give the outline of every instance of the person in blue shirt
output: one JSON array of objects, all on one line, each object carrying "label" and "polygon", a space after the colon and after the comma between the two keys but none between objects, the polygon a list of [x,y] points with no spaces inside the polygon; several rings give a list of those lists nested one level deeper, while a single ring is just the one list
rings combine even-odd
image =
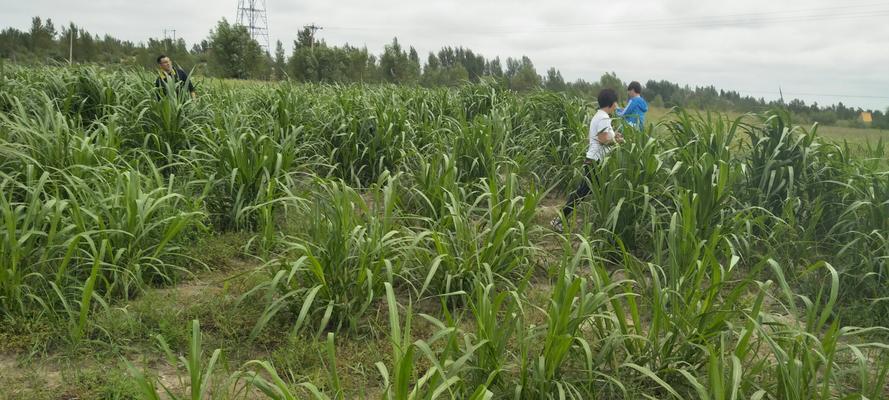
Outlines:
[{"label": "person in blue shirt", "polygon": [[617,115],[624,118],[627,123],[639,130],[644,129],[645,114],[648,110],[648,104],[641,95],[642,90],[641,83],[634,81],[629,84],[627,89],[629,101],[626,108],[621,108],[617,110]]}]

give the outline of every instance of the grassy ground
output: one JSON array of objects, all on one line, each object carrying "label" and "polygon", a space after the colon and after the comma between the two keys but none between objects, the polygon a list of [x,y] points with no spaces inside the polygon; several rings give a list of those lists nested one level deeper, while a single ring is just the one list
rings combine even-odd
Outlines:
[{"label": "grassy ground", "polygon": [[[284,373],[282,377],[294,382],[310,382],[325,390],[327,363],[324,338],[313,338],[306,335],[290,336],[288,325],[271,325],[255,340],[248,339],[253,325],[263,310],[261,305],[241,301],[242,297],[256,282],[254,273],[263,267],[243,246],[249,239],[248,235],[234,233],[207,237],[191,253],[208,267],[170,288],[150,288],[136,298],[114,304],[95,317],[101,330],[93,330],[88,340],[73,346],[53,337],[59,336],[58,328],[47,325],[0,328],[0,389],[0,400],[111,399],[130,399],[143,398],[131,379],[130,366],[156,376],[163,385],[175,393],[184,393],[189,385],[188,371],[176,368],[166,357],[157,337],[162,337],[177,356],[186,356],[189,348],[190,322],[197,318],[200,322],[205,362],[214,349],[221,349],[223,354],[214,371],[209,398],[214,398],[213,393],[229,393],[244,382],[229,378],[248,361],[256,359],[268,360]],[[391,344],[388,335],[388,315],[385,301],[380,300],[371,306],[363,319],[367,327],[353,334],[336,336],[336,360],[346,398],[381,399],[384,384],[375,365],[379,361],[391,362]],[[546,324],[544,310],[553,287],[543,278],[532,280],[528,295],[540,309],[528,313],[534,324]],[[536,222],[544,227],[564,202],[564,198],[549,198],[539,208]],[[415,322],[412,335],[417,339],[431,337],[437,328],[419,318]],[[434,314],[440,305],[435,298],[413,303],[414,311]],[[546,250],[559,251],[561,245],[539,237]],[[408,302],[406,296],[398,300]]]},{"label": "grassy ground", "polygon": [[[846,141],[852,144],[859,144],[876,143],[881,139],[885,142],[889,142],[889,130],[853,128],[834,126],[819,125],[818,132],[825,137],[835,140],[839,142]],[[647,115],[648,121],[653,123],[657,123],[667,119],[670,110],[665,108],[652,107]],[[724,113],[731,118],[743,117],[743,114],[732,112]],[[755,122],[755,117],[750,116],[744,119],[751,122]]]},{"label": "grassy ground", "polygon": [[[208,238],[193,250],[193,255],[209,267],[171,288],[150,289],[136,298],[111,304],[106,311],[96,316],[98,329],[90,331],[88,340],[73,346],[58,338],[62,332],[58,327],[17,321],[0,329],[0,399],[109,399],[132,398],[137,395],[127,372],[128,364],[155,372],[164,384],[175,389],[183,389],[187,384],[184,371],[178,371],[166,360],[157,340],[159,334],[174,351],[181,353],[189,346],[190,320],[199,319],[202,327],[205,358],[216,348],[223,349],[224,356],[219,365],[216,386],[228,384],[223,380],[250,359],[265,359],[291,374],[287,379],[324,385],[326,368],[323,341],[300,337],[290,337],[288,325],[271,326],[257,339],[249,341],[250,332],[264,305],[240,301],[247,290],[255,285],[253,272],[262,266],[242,250],[249,237],[241,234],[226,234]],[[386,336],[387,317],[385,303],[381,301],[371,306],[365,318],[367,329],[355,334],[337,338],[336,349],[344,386],[353,397],[379,398],[381,380],[374,364],[377,360],[390,361],[390,345]],[[853,143],[874,142],[880,138],[889,139],[889,132],[883,131],[830,127],[824,127],[819,130],[824,136]],[[564,202],[563,198],[550,198],[538,211],[537,223],[545,227]],[[545,307],[550,287],[541,282],[532,287],[530,297],[536,306]],[[667,109],[653,109],[648,117],[653,122],[664,120]],[[428,337],[432,328],[420,325],[413,334],[418,338]],[[437,305],[419,303],[414,306],[418,311]],[[532,317],[541,318],[535,325],[544,325],[541,313],[533,312]],[[541,242],[558,250],[560,244]]]},{"label": "grassy ground", "polygon": [[[134,399],[142,397],[130,377],[130,366],[156,376],[163,385],[175,392],[184,393],[189,385],[188,371],[177,367],[167,359],[157,339],[161,336],[177,356],[187,356],[190,336],[190,320],[200,320],[205,361],[215,349],[221,349],[223,356],[217,364],[210,387],[210,399],[214,393],[229,393],[244,382],[230,378],[249,360],[266,359],[283,372],[283,378],[293,382],[309,382],[324,390],[328,365],[324,340],[303,335],[291,336],[289,326],[279,323],[269,326],[255,341],[248,338],[254,323],[262,311],[262,305],[241,301],[246,292],[257,283],[255,273],[264,267],[243,247],[250,237],[245,234],[233,233],[208,237],[191,251],[207,268],[171,287],[149,289],[136,298],[114,304],[95,317],[102,330],[93,330],[88,340],[73,347],[54,337],[60,333],[52,326],[23,326],[15,332],[0,328],[0,389],[0,400],[109,399]],[[364,317],[367,328],[353,334],[336,336],[336,361],[346,398],[381,399],[383,382],[375,366],[376,361],[392,362],[391,345],[387,336],[388,315],[385,302],[381,300],[371,306]],[[547,324],[545,310],[553,287],[545,278],[532,278],[527,297],[536,308],[529,310],[528,320],[537,325]],[[538,208],[535,224],[545,227],[565,202],[563,197],[547,197]],[[554,257],[561,249],[561,243],[549,236],[535,238],[541,246],[543,258]],[[436,328],[418,318],[413,327],[414,338],[429,338]],[[439,304],[433,299],[412,304],[416,312],[434,314]],[[460,327],[469,331],[471,322],[463,321]],[[261,397],[241,396],[247,400]]]},{"label": "grassy ground", "polygon": [[190,334],[188,326],[191,319],[199,319],[204,329],[205,356],[215,348],[224,348],[226,352],[221,371],[229,373],[239,366],[241,358],[264,352],[264,347],[271,339],[248,346],[242,344],[243,334],[251,329],[244,324],[245,318],[255,318],[252,308],[239,306],[237,300],[250,282],[250,272],[259,266],[239,250],[249,237],[239,234],[227,234],[207,238],[192,250],[193,255],[207,265],[207,269],[182,280],[176,287],[148,290],[137,298],[112,304],[95,318],[104,329],[91,331],[88,340],[81,344],[71,345],[58,338],[62,333],[52,325],[39,325],[5,326],[0,332],[0,389],[0,399],[126,399],[139,398],[138,387],[133,384],[128,371],[128,363],[137,368],[155,370],[163,384],[175,390],[187,386],[187,373],[177,370],[166,360],[157,340],[161,335],[175,352],[187,348]]}]

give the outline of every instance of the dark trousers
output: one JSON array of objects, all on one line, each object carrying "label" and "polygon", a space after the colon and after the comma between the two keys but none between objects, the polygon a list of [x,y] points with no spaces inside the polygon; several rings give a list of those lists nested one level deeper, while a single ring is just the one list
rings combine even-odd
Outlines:
[{"label": "dark trousers", "polygon": [[586,198],[591,192],[590,184],[599,185],[598,173],[597,172],[598,166],[597,161],[587,159],[584,166],[584,178],[575,192],[569,195],[566,204],[562,210],[562,214],[566,217],[568,217],[572,214],[577,203]]}]

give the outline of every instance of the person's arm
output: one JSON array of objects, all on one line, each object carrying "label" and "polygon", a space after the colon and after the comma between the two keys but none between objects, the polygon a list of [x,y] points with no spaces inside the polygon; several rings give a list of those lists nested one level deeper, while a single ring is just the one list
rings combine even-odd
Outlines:
[{"label": "person's arm", "polygon": [[608,145],[613,143],[613,135],[606,129],[601,131],[597,134],[596,138],[599,143],[604,145]]},{"label": "person's arm", "polygon": [[183,82],[187,82],[187,88],[192,98],[196,98],[196,90],[190,76],[182,69],[178,69],[179,79]]},{"label": "person's arm", "polygon": [[601,119],[598,124],[595,128],[597,132],[596,138],[600,144],[607,145],[613,144],[615,137],[615,133],[611,124],[611,119]]},{"label": "person's arm", "polygon": [[624,143],[623,135],[619,133],[616,133],[611,130],[603,130],[597,134],[596,138],[601,144],[606,145],[611,145],[617,143]]},{"label": "person's arm", "polygon": [[155,91],[154,89],[156,100],[160,100],[162,96],[161,95],[166,93],[165,81],[163,79],[162,75],[160,75],[156,78],[155,83]]},{"label": "person's arm", "polygon": [[639,107],[637,106],[637,102],[630,100],[629,105],[618,114],[622,117],[630,115],[634,115],[638,113]]},{"label": "person's arm", "polygon": [[612,120],[610,119],[606,119],[601,121],[600,120],[600,124],[597,128],[599,132],[597,133],[596,138],[599,143],[605,145],[612,145],[616,143],[622,143],[624,142],[622,133],[615,132],[611,124]]},{"label": "person's arm", "polygon": [[633,99],[629,99],[627,105],[627,107],[623,108],[619,108],[616,110],[616,114],[621,117],[625,115],[632,107],[633,103]]},{"label": "person's arm", "polygon": [[187,81],[188,83],[188,90],[191,95],[192,98],[196,98],[196,90],[194,85],[190,77],[189,76]]}]

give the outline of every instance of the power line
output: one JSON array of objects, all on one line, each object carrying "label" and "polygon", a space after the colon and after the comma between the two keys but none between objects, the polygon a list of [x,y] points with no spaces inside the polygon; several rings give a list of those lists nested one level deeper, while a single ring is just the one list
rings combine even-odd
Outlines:
[{"label": "power line", "polygon": [[[645,30],[672,30],[694,28],[749,27],[754,27],[771,24],[784,24],[798,22],[810,22],[828,20],[849,20],[866,19],[889,16],[889,10],[881,10],[877,12],[864,12],[853,14],[814,15],[812,16],[784,18],[773,18],[753,20],[719,21],[709,21],[696,23],[639,25],[606,27],[602,29],[602,25],[576,25],[574,30],[566,25],[563,29],[555,27],[546,29],[473,30],[456,27],[448,27],[449,34],[465,35],[486,34],[496,35],[511,34],[567,33],[584,32],[588,33],[595,32],[623,32]],[[391,31],[393,27],[346,27],[330,26],[329,30],[352,31]],[[411,27],[410,29],[423,28],[421,27]]]},{"label": "power line", "polygon": [[[788,92],[784,92],[785,95],[796,96],[816,96],[825,97],[848,98],[882,99],[889,100],[889,96],[862,95],[844,94],[834,94],[812,93],[804,93],[800,92],[794,93]],[[751,93],[768,94],[777,94],[773,91],[742,90],[733,90],[739,92]]]},{"label": "power line", "polygon": [[[604,32],[625,31],[648,30],[672,30],[692,28],[710,28],[733,27],[754,27],[771,24],[785,24],[797,22],[810,22],[826,20],[853,20],[889,16],[889,10],[881,10],[877,12],[867,12],[843,14],[817,15],[793,17],[781,17],[740,20],[709,21],[689,24],[655,24],[643,26],[629,27],[619,27],[603,29],[584,29],[583,32]],[[547,31],[554,33],[563,33],[572,32],[576,30],[553,30]]]},{"label": "power line", "polygon": [[[839,7],[824,7],[805,9],[761,12],[752,12],[728,14],[715,15],[686,18],[667,18],[645,19],[634,19],[631,25],[625,21],[617,22],[604,22],[575,24],[541,25],[530,26],[532,28],[549,28],[571,26],[577,27],[592,26],[618,26],[623,27],[629,25],[635,27],[641,24],[664,23],[714,22],[713,20],[719,19],[756,16],[768,16],[778,14],[793,14],[808,13],[818,11],[840,10],[849,11],[854,8],[858,8],[878,6],[886,6],[886,4],[876,3],[871,3],[867,4],[851,5]],[[416,27],[412,25],[381,25],[377,26],[354,27],[354,29],[381,29],[402,28]],[[518,27],[515,25],[487,25],[492,28],[513,28]],[[340,27],[336,29],[353,29],[353,28]],[[522,27],[530,27],[527,24]],[[873,10],[864,10],[869,12]]]},{"label": "power line", "polygon": [[[682,19],[660,19],[638,20],[631,24],[624,22],[607,22],[592,24],[573,24],[522,26],[520,30],[518,26],[492,26],[486,29],[472,30],[477,27],[465,27],[454,26],[449,28],[451,33],[466,34],[563,33],[578,32],[608,32],[659,29],[657,30],[690,28],[758,26],[766,24],[820,21],[829,19],[834,20],[863,19],[889,16],[889,8],[884,4],[876,4],[872,3],[839,7],[827,7],[799,10],[793,10],[716,15]],[[368,31],[400,29],[423,29],[423,26],[388,25],[384,26],[332,26],[327,29],[336,30]],[[884,8],[855,10],[862,8],[876,6]],[[843,10],[843,12],[824,13],[830,10]]]},{"label": "power line", "polygon": [[[886,3],[863,3],[840,6],[812,8],[806,9],[764,11],[727,14],[685,18],[672,18],[650,19],[634,20],[632,25],[641,24],[670,22],[671,23],[704,22],[716,22],[712,20],[744,17],[753,17],[757,16],[766,17],[773,16],[779,14],[801,14],[810,13],[818,11],[827,11],[834,10],[851,11],[856,8],[871,8],[863,11],[871,12],[873,7],[885,7]],[[627,22],[606,22],[591,24],[587,23],[583,24],[564,24],[564,26],[626,26]]]}]

